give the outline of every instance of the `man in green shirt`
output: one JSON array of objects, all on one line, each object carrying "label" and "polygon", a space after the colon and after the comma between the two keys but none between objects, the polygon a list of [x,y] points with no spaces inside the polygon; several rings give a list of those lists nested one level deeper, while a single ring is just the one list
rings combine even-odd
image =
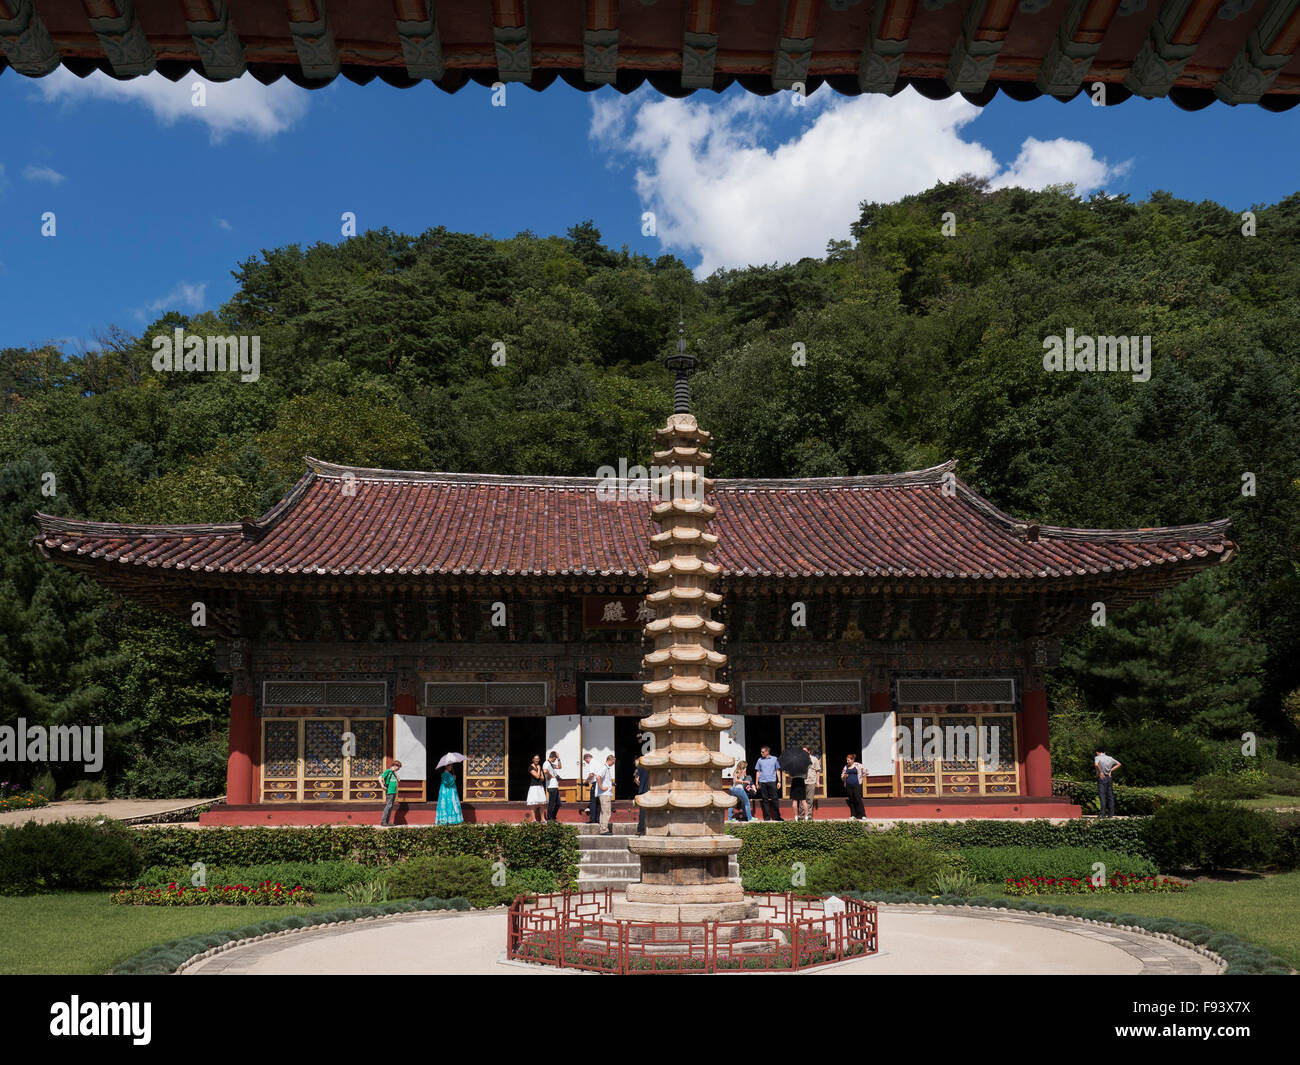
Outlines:
[{"label": "man in green shirt", "polygon": [[390,819],[396,800],[398,788],[398,771],[402,765],[400,761],[394,760],[391,766],[385,770],[381,777],[381,784],[386,790],[386,802],[384,807],[380,825],[386,827],[390,826]]}]

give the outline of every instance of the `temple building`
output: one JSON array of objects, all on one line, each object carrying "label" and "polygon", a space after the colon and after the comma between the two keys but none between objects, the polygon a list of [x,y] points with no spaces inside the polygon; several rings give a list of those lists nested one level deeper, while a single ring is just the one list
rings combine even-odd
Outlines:
[{"label": "temple building", "polygon": [[[567,817],[574,818],[582,753],[618,757],[618,799],[632,797],[632,766],[646,744],[638,723],[651,711],[642,687],[653,551],[651,502],[630,483],[611,493],[597,478],[408,472],[347,467],[307,458],[307,472],[278,504],[256,521],[192,526],[118,525],[39,515],[38,553],[186,623],[202,602],[218,665],[232,677],[227,805],[204,815],[205,823],[375,823],[381,804],[376,778],[385,754],[403,760],[398,824],[433,822],[437,762],[445,751],[464,751],[461,784],[467,820],[523,819],[530,756],[557,750],[565,768]],[[868,816],[1071,816],[1079,809],[1052,797],[1044,671],[1059,661],[1059,637],[1089,623],[1099,602],[1113,612],[1233,557],[1228,522],[1142,530],[1065,529],[1016,520],[963,484],[949,464],[893,475],[774,480],[718,479],[712,495],[720,638],[720,712],[732,721],[721,750],[754,763],[761,747],[809,746],[825,763],[818,816],[845,816],[838,770],[851,751],[865,764]],[[996,729],[996,750],[895,749],[895,725]]]}]

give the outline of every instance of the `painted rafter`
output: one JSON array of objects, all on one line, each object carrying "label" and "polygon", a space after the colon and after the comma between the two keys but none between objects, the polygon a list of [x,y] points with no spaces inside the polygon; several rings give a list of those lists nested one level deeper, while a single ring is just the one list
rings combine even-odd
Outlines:
[{"label": "painted rafter", "polygon": [[1272,0],[1243,47],[1215,86],[1215,93],[1222,101],[1232,104],[1259,102],[1300,45],[1300,4],[1295,0]]},{"label": "painted rafter", "polygon": [[216,82],[240,77],[247,69],[242,43],[225,0],[185,0],[183,6],[187,27],[203,66],[206,77]]},{"label": "painted rafter", "polygon": [[773,60],[772,83],[774,89],[789,89],[806,83],[816,35],[818,0],[783,0],[782,34],[777,46]]},{"label": "painted rafter", "polygon": [[876,0],[872,15],[872,28],[860,58],[858,80],[862,91],[892,93],[896,85],[900,66],[909,44],[909,35],[917,7],[917,0]]},{"label": "painted rafter", "polygon": [[981,92],[985,89],[1003,45],[1017,8],[1017,0],[977,0],[968,7],[962,26],[962,30],[950,59],[946,80],[953,90],[963,92]]},{"label": "painted rafter", "polygon": [[718,42],[718,11],[720,0],[688,0],[683,43],[681,84],[684,89],[712,88],[716,65]]},{"label": "painted rafter", "polygon": [[586,0],[586,17],[583,35],[583,48],[584,78],[589,84],[612,84],[617,80],[618,60],[618,0]]},{"label": "painted rafter", "polygon": [[396,28],[408,74],[413,79],[441,79],[447,73],[433,0],[395,0]]},{"label": "painted rafter", "polygon": [[132,0],[83,0],[90,25],[116,75],[126,76],[152,73],[156,66],[156,57],[135,15]]},{"label": "painted rafter", "polygon": [[289,0],[289,27],[304,76],[309,79],[325,81],[337,77],[340,67],[338,50],[330,23],[325,0]]},{"label": "painted rafter", "polygon": [[1219,5],[1215,0],[1166,0],[1152,24],[1147,36],[1125,79],[1125,87],[1137,94],[1149,98],[1166,96],[1173,87],[1197,48]]},{"label": "painted rafter", "polygon": [[529,82],[532,77],[532,64],[531,41],[528,23],[526,0],[492,0],[492,21],[498,80],[502,82]]},{"label": "painted rafter", "polygon": [[60,54],[31,0],[0,0],[0,49],[14,70],[27,76],[38,77],[51,73],[60,63]]},{"label": "painted rafter", "polygon": [[1071,0],[1045,57],[1036,82],[1038,88],[1045,93],[1060,96],[1072,96],[1079,90],[1100,48],[1106,33],[1120,6],[1120,0]]}]

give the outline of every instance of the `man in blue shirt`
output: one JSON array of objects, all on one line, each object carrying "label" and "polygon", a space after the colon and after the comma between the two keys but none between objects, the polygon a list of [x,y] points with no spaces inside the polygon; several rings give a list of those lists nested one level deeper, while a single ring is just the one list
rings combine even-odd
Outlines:
[{"label": "man in blue shirt", "polygon": [[764,745],[761,749],[761,757],[756,761],[755,769],[764,821],[783,821],[779,808],[779,785],[780,765],[778,759],[772,756],[770,747]]}]

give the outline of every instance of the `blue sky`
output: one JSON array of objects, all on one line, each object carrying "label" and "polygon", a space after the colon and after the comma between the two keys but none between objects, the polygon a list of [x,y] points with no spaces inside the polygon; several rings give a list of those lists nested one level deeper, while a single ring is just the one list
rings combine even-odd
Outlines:
[{"label": "blue sky", "polygon": [[[576,221],[593,218],[608,243],[655,255],[672,252],[700,271],[821,254],[828,238],[845,239],[860,200],[890,201],[967,170],[987,174],[997,185],[1066,182],[1141,199],[1155,188],[1240,209],[1281,199],[1300,188],[1300,109],[1276,116],[1254,106],[1184,112],[1167,102],[1135,99],[1106,110],[1087,101],[1017,103],[1000,96],[981,112],[958,98],[934,103],[916,96],[843,98],[823,88],[797,107],[790,93],[762,100],[738,90],[667,102],[648,86],[626,98],[609,89],[586,95],[557,82],[544,93],[510,85],[504,107],[492,107],[492,91],[474,84],[451,96],[428,84],[408,90],[340,81],[315,92],[251,81],[206,86],[206,107],[194,107],[191,77],[175,85],[156,77],[121,83],[96,75],[83,81],[61,70],[45,79],[0,75],[0,347],[59,341],[71,352],[113,323],[134,334],[167,309],[191,312],[219,306],[235,289],[230,270],[265,247],[340,240],[341,213],[354,210],[359,226],[417,233],[433,225],[506,237],[521,230],[560,235]],[[57,235],[43,238],[41,215],[55,211]],[[656,234],[642,236],[642,213],[655,213]]]}]

